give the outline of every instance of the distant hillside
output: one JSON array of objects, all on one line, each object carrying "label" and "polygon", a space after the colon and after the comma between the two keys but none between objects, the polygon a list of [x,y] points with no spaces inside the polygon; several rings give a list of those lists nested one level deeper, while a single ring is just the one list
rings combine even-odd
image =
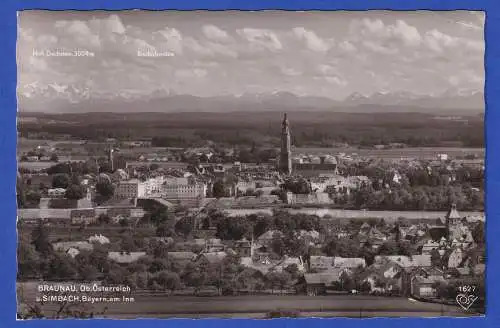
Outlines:
[{"label": "distant hillside", "polygon": [[52,85],[43,87],[33,84],[19,88],[19,110],[25,112],[68,113],[103,112],[131,113],[140,111],[173,113],[178,112],[287,112],[307,111],[358,112],[366,113],[379,112],[411,112],[456,114],[457,113],[479,113],[484,111],[484,95],[478,92],[458,93],[447,92],[437,96],[425,96],[402,92],[398,93],[380,93],[369,95],[354,94],[342,101],[338,101],[324,97],[306,96],[300,96],[287,92],[278,92],[266,94],[246,94],[234,96],[200,97],[189,95],[170,94],[162,90],[157,90],[148,94],[133,94],[129,93],[111,94],[93,92],[87,89],[70,86]]}]

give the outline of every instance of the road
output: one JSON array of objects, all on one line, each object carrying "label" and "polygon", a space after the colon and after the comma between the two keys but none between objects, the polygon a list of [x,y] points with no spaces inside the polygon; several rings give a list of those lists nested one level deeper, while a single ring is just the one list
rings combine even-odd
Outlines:
[{"label": "road", "polygon": [[[100,312],[107,306],[103,316],[109,318],[135,318],[139,317],[162,318],[201,318],[205,317],[258,318],[264,318],[269,311],[298,311],[301,317],[336,317],[340,316],[351,317],[382,317],[386,316],[395,317],[475,316],[480,315],[471,311],[463,311],[460,307],[430,303],[425,303],[397,297],[382,297],[359,295],[334,295],[314,297],[294,295],[288,296],[273,295],[208,297],[152,295],[135,297],[135,302],[125,302],[88,305],[92,311]],[[48,311],[54,311],[58,306],[48,304],[43,307]]]}]

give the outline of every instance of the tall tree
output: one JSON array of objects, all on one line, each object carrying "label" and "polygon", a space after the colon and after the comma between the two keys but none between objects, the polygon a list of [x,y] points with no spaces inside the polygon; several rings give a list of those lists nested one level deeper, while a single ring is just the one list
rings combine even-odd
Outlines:
[{"label": "tall tree", "polygon": [[41,222],[39,222],[39,224],[33,229],[31,237],[32,239],[32,243],[37,251],[42,254],[45,255],[51,254],[53,250],[52,246],[49,240],[49,236],[48,231],[45,225]]},{"label": "tall tree", "polygon": [[62,173],[57,173],[59,174],[55,174],[52,179],[52,187],[55,188],[67,188],[71,181],[70,177],[68,174]]},{"label": "tall tree", "polygon": [[224,184],[222,180],[218,180],[214,183],[213,188],[213,197],[218,198],[220,198],[225,197],[226,193],[225,192],[225,188]]},{"label": "tall tree", "polygon": [[84,196],[84,190],[82,186],[75,184],[71,184],[73,185],[69,185],[67,189],[66,188],[65,196],[67,199],[76,200],[82,199]]},{"label": "tall tree", "polygon": [[441,268],[443,267],[443,262],[442,258],[437,249],[433,249],[430,254],[431,256],[431,264],[436,267]]}]

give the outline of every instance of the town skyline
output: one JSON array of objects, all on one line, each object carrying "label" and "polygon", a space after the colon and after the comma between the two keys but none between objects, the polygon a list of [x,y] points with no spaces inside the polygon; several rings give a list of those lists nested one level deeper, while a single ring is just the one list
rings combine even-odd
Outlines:
[{"label": "town skyline", "polygon": [[31,11],[19,13],[17,157],[17,319],[46,318],[245,318],[266,319],[282,317],[468,317],[485,315],[486,255],[484,93],[484,14],[476,12],[276,12],[157,12],[136,10],[121,12]]}]

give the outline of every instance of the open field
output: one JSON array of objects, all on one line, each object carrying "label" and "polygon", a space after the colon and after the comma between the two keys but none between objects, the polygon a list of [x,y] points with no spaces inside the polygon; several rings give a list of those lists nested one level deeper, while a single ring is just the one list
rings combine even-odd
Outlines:
[{"label": "open field", "polygon": [[[301,154],[317,154],[315,155],[327,154],[336,155],[340,153],[344,153],[353,157],[374,158],[378,159],[391,160],[411,159],[430,160],[437,159],[437,154],[447,153],[450,158],[455,158],[458,156],[473,155],[477,156],[477,159],[469,160],[463,160],[463,162],[471,164],[479,165],[484,163],[484,158],[485,150],[481,148],[442,148],[436,147],[434,148],[408,148],[380,150],[372,149],[342,148],[296,148],[293,153]],[[124,149],[119,152],[124,155],[137,156],[151,154],[161,154],[165,148],[151,147],[143,147],[145,148]],[[18,166],[30,170],[42,170],[57,164],[53,162],[19,162]],[[85,161],[89,157],[80,155],[78,156],[69,156],[68,159],[72,161]],[[148,162],[130,162],[129,164],[133,166],[148,165]],[[173,166],[177,165],[184,168],[186,163],[172,163]]]},{"label": "open field", "polygon": [[[102,316],[112,318],[133,318],[144,317],[167,318],[182,318],[225,317],[262,318],[270,311],[288,311],[299,312],[301,317],[310,317],[314,316],[329,317],[341,316],[352,317],[372,317],[389,316],[393,317],[420,316],[434,317],[443,316],[476,316],[480,314],[470,311],[464,311],[457,306],[444,305],[433,303],[425,303],[398,297],[381,297],[361,295],[335,295],[314,297],[299,295],[282,296],[278,295],[229,296],[213,297],[146,295],[134,297],[133,292],[130,296],[134,298],[134,302],[126,302],[86,304],[86,307],[98,313],[108,307]],[[58,304],[44,304],[44,309],[48,314],[58,308]]]},{"label": "open field", "polygon": [[447,154],[451,158],[455,158],[458,156],[475,155],[480,159],[484,159],[485,152],[484,148],[466,148],[444,147],[421,147],[409,148],[379,149],[337,148],[312,148],[295,148],[293,153],[324,154],[333,154],[344,153],[347,155],[358,154],[354,156],[368,157],[372,157],[384,159],[390,159],[413,158],[427,160],[436,159],[438,154]]}]

